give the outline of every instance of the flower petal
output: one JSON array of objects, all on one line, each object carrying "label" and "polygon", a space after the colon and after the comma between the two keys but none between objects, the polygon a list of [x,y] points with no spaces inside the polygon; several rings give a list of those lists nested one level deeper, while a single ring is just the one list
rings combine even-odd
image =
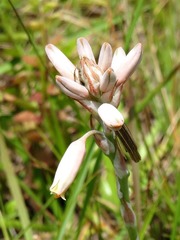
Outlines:
[{"label": "flower petal", "polygon": [[67,78],[66,77],[56,76],[56,80],[57,84],[60,83],[68,90],[72,93],[77,95],[83,99],[88,99],[89,97],[89,93],[87,89],[83,86],[78,83]]},{"label": "flower petal", "polygon": [[119,67],[123,65],[126,58],[126,55],[123,49],[123,48],[120,47],[116,49],[114,53],[111,66],[115,72],[116,72]]},{"label": "flower petal", "polygon": [[120,86],[115,90],[111,103],[113,106],[118,107],[119,103],[120,103],[120,99],[123,86],[122,84],[121,86]]},{"label": "flower petal", "polygon": [[112,68],[108,68],[110,69],[107,69],[103,75],[100,80],[100,90],[101,92],[105,92],[109,91],[113,89],[116,82],[116,74],[115,76],[114,72]]},{"label": "flower petal", "polygon": [[98,109],[98,113],[101,119],[105,124],[106,126],[112,130],[116,131],[120,129],[124,123],[124,119],[122,115],[118,110],[117,108],[116,108],[112,105],[107,103],[103,103]]},{"label": "flower petal", "polygon": [[84,57],[86,57],[91,60],[95,63],[96,62],[94,56],[94,55],[92,51],[91,47],[87,40],[84,38],[78,38],[77,41],[77,49],[80,59]]},{"label": "flower petal", "polygon": [[57,197],[61,197],[65,192],[74,180],[79,169],[83,159],[86,151],[85,148],[85,144],[84,140],[80,139],[76,141],[71,143],[65,153],[58,166],[52,186],[50,188],[51,193],[54,193]]},{"label": "flower petal", "polygon": [[104,43],[101,48],[99,57],[98,62],[98,66],[104,71],[105,71],[111,66],[112,58],[112,49],[110,44],[108,43]]},{"label": "flower petal", "polygon": [[139,63],[141,59],[142,51],[142,47],[141,43],[139,43],[129,52],[125,59],[124,63],[119,65],[119,68],[115,70],[114,68],[117,78],[117,87],[120,84],[125,82],[128,78],[132,74]]},{"label": "flower petal", "polygon": [[57,81],[56,82],[57,84],[63,93],[64,93],[69,97],[76,100],[81,101],[79,100],[84,100],[84,98],[78,95],[73,93],[66,88],[61,82]]},{"label": "flower petal", "polygon": [[102,72],[98,65],[96,64],[91,60],[85,57],[83,57],[80,62],[81,64],[81,66],[83,78],[84,83],[87,88],[92,95],[97,96],[99,93],[99,83],[102,76]]},{"label": "flower petal", "polygon": [[101,101],[105,103],[110,103],[111,102],[113,97],[114,91],[110,91],[103,93],[101,96]]},{"label": "flower petal", "polygon": [[48,44],[45,48],[46,53],[49,59],[57,70],[61,75],[71,79],[75,78],[74,77],[74,73],[75,67],[72,63],[57,47],[52,44]]}]

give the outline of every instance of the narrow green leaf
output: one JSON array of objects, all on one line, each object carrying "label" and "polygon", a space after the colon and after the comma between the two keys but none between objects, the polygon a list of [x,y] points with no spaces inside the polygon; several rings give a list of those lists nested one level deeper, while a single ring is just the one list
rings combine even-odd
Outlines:
[{"label": "narrow green leaf", "polygon": [[21,222],[22,228],[25,229],[24,236],[26,240],[31,240],[32,238],[32,230],[28,227],[30,226],[30,222],[27,209],[25,204],[21,190],[19,185],[18,182],[17,176],[16,176],[13,168],[13,164],[11,163],[11,159],[9,158],[8,151],[7,147],[5,143],[4,138],[1,132],[0,133],[0,159],[2,163],[3,169],[5,173],[9,187],[12,196],[16,203],[19,217]]}]

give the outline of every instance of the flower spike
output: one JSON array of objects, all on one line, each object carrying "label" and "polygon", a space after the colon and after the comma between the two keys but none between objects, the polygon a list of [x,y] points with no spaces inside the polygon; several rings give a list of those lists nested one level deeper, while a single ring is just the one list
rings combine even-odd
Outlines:
[{"label": "flower spike", "polygon": [[126,126],[122,115],[118,110],[121,94],[124,84],[134,71],[141,59],[142,47],[140,43],[135,46],[127,55],[121,47],[117,48],[113,55],[111,44],[105,42],[101,48],[97,63],[89,42],[84,38],[77,39],[77,49],[81,63],[76,68],[73,64],[61,51],[51,44],[46,46],[46,52],[51,62],[61,75],[56,77],[56,81],[61,90],[67,95],[78,102],[91,113],[90,122],[91,129],[96,129],[96,121],[103,127],[102,133],[98,131],[94,130],[89,131],[82,137],[70,144],[60,162],[56,171],[53,183],[50,188],[51,193],[65,200],[65,193],[75,179],[86,153],[86,141],[89,136],[94,134],[94,138],[97,145],[110,159],[113,165],[115,173],[119,200],[121,201],[121,209],[122,215],[129,233],[130,239],[139,239],[137,231],[136,220],[134,213],[129,201],[128,181],[129,173],[126,164],[126,160],[129,155],[133,161],[137,162],[141,159],[137,147]]}]

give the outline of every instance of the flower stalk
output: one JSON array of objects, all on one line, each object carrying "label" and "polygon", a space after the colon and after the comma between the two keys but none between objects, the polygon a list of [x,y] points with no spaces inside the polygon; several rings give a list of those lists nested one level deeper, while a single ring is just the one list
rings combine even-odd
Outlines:
[{"label": "flower stalk", "polygon": [[115,170],[117,186],[118,196],[121,203],[121,214],[129,234],[130,239],[133,240],[138,240],[139,238],[137,228],[136,217],[131,205],[129,195],[129,187],[128,183],[129,171],[128,171],[124,156],[122,154],[119,150],[117,150],[117,154],[114,159],[111,160],[113,164]]},{"label": "flower stalk", "polygon": [[[116,177],[118,197],[121,203],[121,213],[128,231],[131,240],[139,240],[136,223],[136,217],[130,204],[128,180],[129,172],[127,168],[126,159],[123,149],[127,152],[133,161],[138,162],[140,158],[137,147],[132,138],[128,129],[124,123],[124,118],[117,108],[119,104],[122,91],[125,83],[132,74],[141,60],[142,50],[140,42],[126,55],[123,49],[120,47],[113,53],[110,43],[104,43],[101,48],[97,64],[89,42],[84,38],[77,39],[77,49],[80,60],[80,67],[76,68],[72,62],[57,48],[51,44],[46,45],[46,52],[49,59],[60,74],[56,78],[57,84],[66,95],[80,103],[84,107],[91,113],[90,122],[91,130],[82,137],[70,144],[63,157],[57,169],[53,183],[49,190],[57,197],[61,197],[65,199],[64,195],[68,188],[75,178],[77,174],[85,155],[85,143],[87,138],[93,134],[97,145],[110,159],[113,165]],[[102,132],[96,131],[94,121],[97,121],[102,127]]]}]

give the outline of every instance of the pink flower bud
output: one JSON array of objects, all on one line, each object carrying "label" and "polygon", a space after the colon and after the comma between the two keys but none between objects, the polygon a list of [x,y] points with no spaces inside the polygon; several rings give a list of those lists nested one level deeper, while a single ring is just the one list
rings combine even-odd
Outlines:
[{"label": "pink flower bud", "polygon": [[101,119],[108,128],[112,130],[116,131],[120,129],[124,123],[124,119],[122,115],[119,111],[117,111],[119,110],[112,105],[107,103],[103,103],[98,109],[98,113]]}]

